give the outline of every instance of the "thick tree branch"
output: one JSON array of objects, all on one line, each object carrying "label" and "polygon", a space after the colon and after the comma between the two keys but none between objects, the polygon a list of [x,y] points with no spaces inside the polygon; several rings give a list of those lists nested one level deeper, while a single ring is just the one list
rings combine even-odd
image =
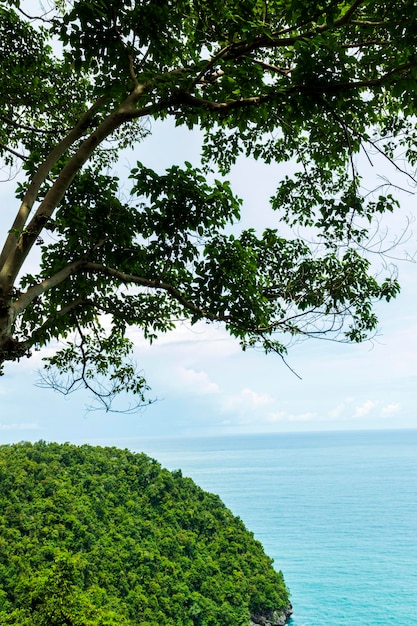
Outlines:
[{"label": "thick tree branch", "polygon": [[73,263],[65,267],[60,271],[48,278],[35,285],[31,286],[26,292],[21,294],[15,301],[13,304],[14,316],[15,318],[30,305],[33,300],[49,290],[60,284],[70,276],[78,271],[85,261],[81,260]]},{"label": "thick tree branch", "polygon": [[[21,264],[16,267],[17,271],[13,271],[14,258],[13,254],[18,244],[19,240],[18,234],[23,230],[31,210],[35,202],[40,188],[47,178],[51,170],[65,152],[79,139],[83,136],[90,124],[92,119],[100,107],[107,98],[107,96],[103,96],[94,103],[86,113],[82,116],[74,127],[63,140],[58,143],[38,169],[31,181],[22,202],[5,242],[3,249],[0,255],[0,286],[7,289],[7,287],[13,284],[15,277],[20,269]],[[5,268],[6,262],[11,255],[12,258]],[[23,256],[22,260],[26,257],[28,250]]]},{"label": "thick tree branch", "polygon": [[76,175],[102,142],[113,132],[128,120],[134,118],[134,107],[144,90],[144,85],[136,87],[132,92],[114,112],[104,119],[82,144],[64,166],[38,208],[35,214],[15,244],[16,238],[15,232],[22,229],[34,202],[40,185],[45,179],[51,168],[67,148],[84,133],[92,117],[93,113],[99,105],[99,100],[80,121],[76,128],[78,132],[71,133],[50,155],[40,168],[32,181],[11,231],[3,253],[4,259],[3,266],[0,271],[0,285],[7,286],[12,285],[35,241],[53,214],[59,203]]},{"label": "thick tree branch", "polygon": [[53,315],[51,315],[40,324],[32,333],[29,338],[21,342],[16,342],[16,346],[21,354],[28,353],[32,347],[38,343],[41,338],[41,344],[42,342],[44,334],[58,319],[61,319],[70,313],[77,310],[82,306],[89,304],[83,297],[80,297],[67,305],[56,310]]}]

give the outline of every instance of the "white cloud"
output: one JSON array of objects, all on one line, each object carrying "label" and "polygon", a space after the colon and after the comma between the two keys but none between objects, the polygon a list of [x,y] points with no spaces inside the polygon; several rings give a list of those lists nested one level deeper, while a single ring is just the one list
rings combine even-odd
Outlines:
[{"label": "white cloud", "polygon": [[289,421],[294,422],[310,422],[316,419],[317,418],[317,414],[313,412],[305,412],[303,413],[290,415],[289,417]]},{"label": "white cloud", "polygon": [[353,417],[363,417],[367,415],[371,412],[377,407],[379,403],[375,401],[369,400],[368,400],[361,405],[357,407],[356,406],[355,412]]},{"label": "white cloud", "polygon": [[398,403],[392,403],[383,407],[381,411],[381,415],[384,417],[388,417],[399,412],[402,406]]},{"label": "white cloud", "polygon": [[282,411],[270,413],[266,416],[264,421],[271,423],[286,422],[290,423],[299,422],[308,422],[317,419],[317,413],[313,412],[289,413]]},{"label": "white cloud", "polygon": [[288,414],[284,411],[278,411],[276,412],[272,412],[265,416],[265,421],[272,423],[282,422],[284,421],[288,421]]},{"label": "white cloud", "polygon": [[252,411],[270,405],[274,403],[274,398],[268,394],[264,393],[259,393],[247,387],[244,387],[239,394],[226,396],[223,402],[223,409],[230,412],[241,411]]},{"label": "white cloud", "polygon": [[[399,412],[402,408],[400,403],[388,403],[382,406],[381,407],[382,401],[367,400],[361,404],[357,405],[353,411],[353,418],[361,418],[367,416],[373,412],[377,407],[381,406],[379,413],[380,416],[385,417],[389,417]],[[332,409],[327,412],[327,419],[340,419],[344,421],[350,417],[352,417],[352,411],[350,408],[355,398],[346,398]],[[374,412],[374,417],[378,416]]]},{"label": "white cloud", "polygon": [[20,423],[4,424],[0,423],[0,431],[4,431],[17,430],[21,431],[24,430],[38,430],[40,426],[36,423]]},{"label": "white cloud", "polygon": [[342,415],[346,413],[346,411],[349,407],[353,401],[353,399],[351,398],[347,398],[340,403],[332,409],[328,411],[328,417],[333,419],[341,417]]},{"label": "white cloud", "polygon": [[179,386],[198,395],[207,395],[219,393],[220,390],[218,385],[212,381],[207,373],[203,371],[199,371],[189,368],[180,367],[176,369],[177,382]]}]

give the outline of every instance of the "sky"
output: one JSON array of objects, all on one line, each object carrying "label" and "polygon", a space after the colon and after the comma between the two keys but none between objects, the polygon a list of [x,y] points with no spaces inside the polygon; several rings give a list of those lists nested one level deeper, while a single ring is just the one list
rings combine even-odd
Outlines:
[{"label": "sky", "polygon": [[[317,340],[303,341],[289,348],[288,368],[279,356],[254,350],[242,352],[237,342],[228,336],[221,327],[202,323],[192,328],[183,323],[149,347],[136,329],[131,330],[135,345],[135,359],[144,373],[151,388],[149,396],[154,402],[134,415],[86,410],[91,401],[84,391],[65,397],[52,390],[37,387],[42,355],[38,353],[31,359],[6,366],[6,373],[0,380],[0,443],[42,440],[129,446],[129,441],[160,437],[198,437],[275,432],[302,431],[417,428],[416,390],[417,376],[417,297],[416,264],[410,261],[398,263],[402,292],[395,301],[377,306],[381,327],[372,342],[350,345]],[[154,124],[152,134],[139,145],[133,154],[124,153],[118,163],[122,173],[138,160],[160,171],[173,164],[197,160],[200,142],[198,133],[175,129],[170,123]],[[273,226],[276,222],[266,206],[279,178],[285,172],[248,160],[241,160],[231,175],[232,187],[244,200],[242,225]],[[0,231],[3,235],[9,227],[16,204],[11,183],[1,183],[0,188]],[[389,238],[399,234],[406,223],[416,215],[414,194],[406,193],[400,211],[388,224]],[[413,255],[417,249],[417,228],[410,224],[405,248],[397,252]]]}]

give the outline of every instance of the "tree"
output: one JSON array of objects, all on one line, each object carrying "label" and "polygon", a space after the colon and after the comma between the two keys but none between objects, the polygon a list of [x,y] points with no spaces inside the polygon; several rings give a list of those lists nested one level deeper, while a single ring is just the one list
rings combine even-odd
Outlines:
[{"label": "tree", "polygon": [[[219,322],[246,347],[257,345],[285,356],[285,337],[322,336],[350,341],[364,341],[377,327],[373,302],[394,297],[399,289],[395,276],[375,277],[365,244],[379,216],[398,206],[388,184],[369,194],[363,188],[358,156],[377,152],[408,177],[415,162],[417,10],[414,0],[387,1],[211,0],[60,0],[44,15],[35,12],[32,3],[8,0],[0,3],[1,114],[0,149],[6,168],[20,165],[23,174],[16,193],[20,204],[0,256],[0,362],[13,361],[57,339],[68,341],[45,365],[69,376],[67,391],[81,384],[91,387],[97,374],[109,378],[109,386],[94,389],[106,404],[118,390],[134,391],[142,398],[147,386],[128,359],[131,346],[126,334],[130,325],[138,325],[149,340],[173,328],[177,320]],[[279,224],[312,231],[310,235],[285,238],[278,229],[235,231],[243,205],[225,179],[240,154],[270,163],[296,165],[296,172],[279,180],[271,205]],[[201,129],[203,136],[201,166],[175,164],[162,174],[139,162],[130,170],[130,198],[124,198],[116,163],[122,149],[138,145],[149,131],[147,120],[175,119],[175,125]],[[27,269],[34,246],[39,246],[41,258],[35,273]],[[401,166],[396,162],[397,148],[403,152]]]}]

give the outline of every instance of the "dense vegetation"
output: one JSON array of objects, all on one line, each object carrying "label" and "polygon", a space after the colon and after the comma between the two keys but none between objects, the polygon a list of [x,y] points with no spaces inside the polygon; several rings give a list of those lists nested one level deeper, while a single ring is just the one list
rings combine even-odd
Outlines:
[{"label": "dense vegetation", "polygon": [[281,573],[274,570],[261,545],[238,518],[234,517],[217,496],[203,491],[178,471],[170,472],[145,455],[117,449],[40,443],[0,446],[0,623],[4,625],[27,626],[169,626],[248,625],[250,614],[285,608],[288,604],[288,593]]}]

